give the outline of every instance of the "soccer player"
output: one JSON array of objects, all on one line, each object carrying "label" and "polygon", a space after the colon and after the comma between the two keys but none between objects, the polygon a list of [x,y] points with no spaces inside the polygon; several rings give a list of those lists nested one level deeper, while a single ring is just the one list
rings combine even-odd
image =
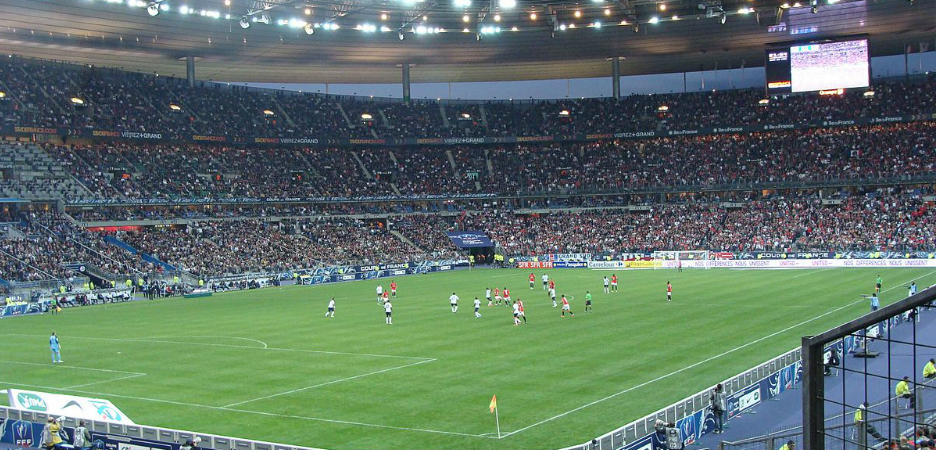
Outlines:
[{"label": "soccer player", "polygon": [[516,302],[512,304],[513,312],[513,316],[514,326],[518,326],[521,322],[519,318],[519,306]]},{"label": "soccer player", "polygon": [[610,293],[610,282],[608,278],[609,277],[604,276],[603,279],[603,287],[605,295]]},{"label": "soccer player", "polygon": [[381,299],[381,304],[386,303],[390,301],[389,299],[388,292],[386,291],[384,292],[383,293]]},{"label": "soccer player", "polygon": [[549,277],[546,273],[544,274],[543,274],[541,278],[542,280],[542,286],[544,290],[547,290],[549,278]]},{"label": "soccer player", "polygon": [[507,287],[503,289],[503,299],[505,303],[506,306],[509,306],[514,303],[512,303],[510,293]]},{"label": "soccer player", "polygon": [[591,312],[592,310],[592,297],[590,292],[586,290],[585,299],[585,312]]},{"label": "soccer player", "polygon": [[335,297],[331,298],[328,304],[327,311],[325,314],[325,317],[330,318],[334,318],[335,310],[335,302],[334,298]]},{"label": "soccer player", "polygon": [[485,292],[485,297],[487,301],[487,306],[489,307],[493,306],[493,303],[492,292],[490,288],[486,287]]},{"label": "soccer player", "polygon": [[386,324],[391,325],[392,323],[392,305],[390,301],[384,303],[384,308],[386,316]]},{"label": "soccer player", "polygon": [[612,291],[614,292],[618,292],[618,279],[616,275],[617,274],[613,274],[611,278],[611,283]]},{"label": "soccer player", "polygon": [[60,355],[60,342],[54,330],[49,339],[50,348],[52,356],[52,363],[61,363],[63,362]]},{"label": "soccer player", "polygon": [[876,293],[879,293],[881,289],[882,285],[882,279],[880,275],[878,273],[877,275],[875,287]]},{"label": "soccer player", "polygon": [[682,271],[682,262],[679,258],[678,260],[678,267],[677,267],[680,274]]},{"label": "soccer player", "polygon": [[529,285],[530,289],[534,290],[535,279],[535,275],[532,271],[529,276]]},{"label": "soccer player", "polygon": [[916,294],[917,294],[917,286],[915,282],[913,281],[908,287],[908,296],[912,296]]},{"label": "soccer player", "polygon": [[524,311],[524,306],[522,300],[519,298],[517,301],[519,316],[523,320],[526,325],[527,322],[526,317]]},{"label": "soccer player", "polygon": [[397,285],[395,281],[393,279],[390,284],[391,295],[392,297],[396,297],[397,287]]},{"label": "soccer player", "polygon": [[459,297],[455,294],[457,293],[453,292],[449,299],[451,305],[451,309],[454,314],[458,311],[458,303]]},{"label": "soccer player", "polygon": [[474,310],[474,314],[476,318],[480,318],[481,317],[480,310],[481,302],[478,297],[475,297],[474,302],[473,300]]},{"label": "soccer player", "polygon": [[874,292],[869,298],[870,302],[871,312],[878,310],[880,305],[879,304],[879,299],[876,293]]},{"label": "soccer player", "polygon": [[556,294],[556,293],[553,280],[551,280],[550,283],[549,294],[551,298],[552,303],[552,307],[555,308],[557,307]]},{"label": "soccer player", "polygon": [[499,289],[495,287],[494,292],[495,305],[501,304],[503,297],[502,297]]},{"label": "soccer player", "polygon": [[566,312],[570,312],[571,319],[572,317],[573,319],[574,315],[574,314],[570,308],[570,304],[565,295],[561,296],[562,307],[561,305],[562,313],[561,311],[562,318],[564,318],[566,313]]},{"label": "soccer player", "polygon": [[376,288],[376,292],[377,300],[376,300],[379,305],[382,304],[382,295],[384,291],[383,286],[379,284]]},{"label": "soccer player", "polygon": [[667,293],[667,300],[669,303],[672,299],[672,286],[670,282],[671,281],[667,281],[666,291]]}]

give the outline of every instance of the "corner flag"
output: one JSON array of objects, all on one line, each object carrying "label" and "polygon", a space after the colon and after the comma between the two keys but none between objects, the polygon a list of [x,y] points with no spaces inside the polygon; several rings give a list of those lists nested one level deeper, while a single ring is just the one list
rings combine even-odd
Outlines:
[{"label": "corner flag", "polygon": [[496,397],[494,394],[489,405],[490,413],[494,413],[497,407],[497,402]]}]

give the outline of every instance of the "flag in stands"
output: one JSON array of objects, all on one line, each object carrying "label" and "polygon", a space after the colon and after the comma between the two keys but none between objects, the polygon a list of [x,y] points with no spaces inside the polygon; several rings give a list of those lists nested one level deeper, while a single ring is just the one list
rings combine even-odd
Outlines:
[{"label": "flag in stands", "polygon": [[489,405],[490,413],[493,413],[497,407],[497,404],[496,397],[494,394]]}]

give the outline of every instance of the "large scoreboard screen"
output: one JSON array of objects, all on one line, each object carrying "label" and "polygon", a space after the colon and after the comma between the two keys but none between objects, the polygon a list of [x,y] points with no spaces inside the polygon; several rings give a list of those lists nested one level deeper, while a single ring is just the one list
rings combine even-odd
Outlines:
[{"label": "large scoreboard screen", "polygon": [[843,88],[859,88],[869,86],[870,79],[868,39],[857,39],[828,42],[810,42],[769,48],[766,52],[766,87],[769,94],[801,92]]}]

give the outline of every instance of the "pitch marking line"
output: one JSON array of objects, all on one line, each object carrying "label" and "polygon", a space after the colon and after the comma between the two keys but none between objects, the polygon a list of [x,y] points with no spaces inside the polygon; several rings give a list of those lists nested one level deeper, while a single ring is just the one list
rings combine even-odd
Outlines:
[{"label": "pitch marking line", "polygon": [[286,414],[273,413],[253,410],[215,406],[193,403],[134,396],[82,390],[69,388],[63,388],[12,382],[0,381],[2,383],[14,386],[19,386],[42,389],[73,392],[103,397],[112,397],[169,404],[181,406],[208,409],[283,418],[290,418],[294,419],[360,426],[375,428],[449,435],[468,437],[495,439],[495,437],[484,434],[474,434],[422,428],[404,427],[353,421]]},{"label": "pitch marking line", "polygon": [[[60,389],[70,389],[80,387],[84,387],[107,383],[149,375],[145,373],[127,371],[93,368],[76,366],[62,365],[56,365],[55,367],[60,367],[72,369],[93,371],[109,373],[122,373],[127,375],[114,378],[65,387]],[[0,364],[4,363],[25,365],[53,367],[52,363],[39,363],[15,361],[4,360],[0,360]]]},{"label": "pitch marking line", "polygon": [[[331,351],[288,348],[247,346],[241,345],[195,342],[185,342],[160,339],[142,338],[110,338],[78,336],[70,336],[69,339],[77,339],[98,340],[114,342],[144,342],[161,343],[179,345],[203,346],[229,348],[261,350],[292,352],[319,354],[325,354],[349,356],[360,356],[380,358],[415,359],[424,360],[435,360],[435,358],[420,356],[396,355]],[[1,334],[7,336],[40,337],[44,337],[46,335],[14,333]],[[195,336],[177,336],[180,337],[197,337]]]},{"label": "pitch marking line", "polygon": [[436,361],[434,358],[427,360],[423,360],[407,364],[379,370],[353,376],[342,378],[300,388],[290,390],[269,395],[233,403],[221,407],[228,408],[262,400],[278,397],[334,384],[392,371],[426,363]]},{"label": "pitch marking line", "polygon": [[[683,372],[748,347],[752,345],[783,333],[862,302],[866,301],[866,299],[862,299],[847,304],[801,322],[721,353],[655,378],[591,402],[585,404],[578,407],[513,431],[504,433],[497,439],[502,439],[565,416],[605,401]],[[906,283],[920,279],[929,276],[933,276],[935,273],[928,273],[905,282]],[[884,293],[903,286],[903,282],[893,287],[882,291]]]}]

